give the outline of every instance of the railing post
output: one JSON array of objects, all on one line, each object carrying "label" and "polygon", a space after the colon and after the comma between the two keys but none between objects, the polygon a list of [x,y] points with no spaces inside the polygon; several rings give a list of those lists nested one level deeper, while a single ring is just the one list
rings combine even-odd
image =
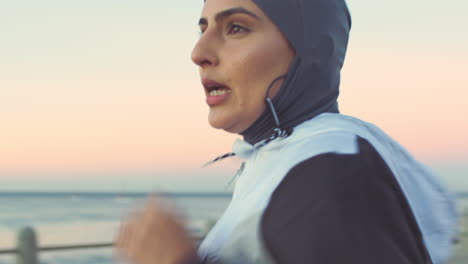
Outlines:
[{"label": "railing post", "polygon": [[32,227],[26,227],[22,229],[18,232],[17,243],[17,249],[16,264],[39,264],[38,260],[37,241],[35,233]]}]

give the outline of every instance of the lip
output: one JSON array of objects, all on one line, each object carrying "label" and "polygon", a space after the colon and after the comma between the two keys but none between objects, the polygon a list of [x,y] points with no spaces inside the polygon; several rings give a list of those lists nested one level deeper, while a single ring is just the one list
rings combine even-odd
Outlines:
[{"label": "lip", "polygon": [[208,97],[210,91],[214,89],[212,88],[219,87],[231,89],[228,86],[216,81],[206,78],[202,78],[202,85],[204,86],[205,90],[205,91]]},{"label": "lip", "polygon": [[219,82],[206,78],[202,78],[202,83],[205,89],[206,97],[206,101],[209,106],[213,106],[221,104],[229,98],[231,93],[229,92],[219,95],[210,95],[210,92],[216,88],[222,88],[227,89],[231,91],[230,87]]}]

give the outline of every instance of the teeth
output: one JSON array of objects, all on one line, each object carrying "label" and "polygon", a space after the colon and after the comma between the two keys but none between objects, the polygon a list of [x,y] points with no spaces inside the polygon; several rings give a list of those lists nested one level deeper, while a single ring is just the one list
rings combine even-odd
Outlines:
[{"label": "teeth", "polygon": [[217,96],[227,94],[227,93],[231,93],[231,90],[214,90],[208,93],[210,94],[208,95],[213,96]]}]

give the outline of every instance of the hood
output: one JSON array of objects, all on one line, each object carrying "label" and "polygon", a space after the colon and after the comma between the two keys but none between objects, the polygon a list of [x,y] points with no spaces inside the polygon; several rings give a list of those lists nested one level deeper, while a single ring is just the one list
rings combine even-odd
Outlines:
[{"label": "hood", "polygon": [[[343,65],[347,47],[351,25],[351,19],[345,0],[252,0],[267,14],[289,41],[295,50],[296,54],[281,88],[272,101],[282,129],[292,130],[295,126],[322,113],[326,112],[339,113],[337,99],[339,94],[340,76],[340,71]],[[246,130],[240,133],[248,143],[254,144],[273,135],[276,124],[272,112],[268,106],[260,117]]]}]

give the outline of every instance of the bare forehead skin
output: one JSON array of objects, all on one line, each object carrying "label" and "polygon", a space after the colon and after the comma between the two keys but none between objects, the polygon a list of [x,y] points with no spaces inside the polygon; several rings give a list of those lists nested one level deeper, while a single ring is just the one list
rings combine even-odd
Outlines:
[{"label": "bare forehead skin", "polygon": [[209,20],[219,12],[223,11],[227,9],[241,7],[245,8],[255,13],[260,16],[264,16],[263,11],[251,0],[206,0],[203,8],[201,16]]}]

